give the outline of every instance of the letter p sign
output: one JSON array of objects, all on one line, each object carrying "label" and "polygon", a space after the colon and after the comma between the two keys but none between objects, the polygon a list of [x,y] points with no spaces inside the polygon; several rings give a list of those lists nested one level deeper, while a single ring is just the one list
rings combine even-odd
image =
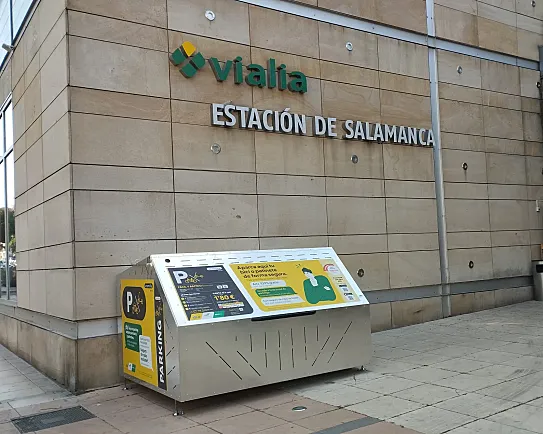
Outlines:
[{"label": "letter p sign", "polygon": [[184,271],[180,270],[174,270],[173,273],[174,276],[177,284],[182,284],[184,280],[188,278],[188,274]]},{"label": "letter p sign", "polygon": [[132,306],[133,300],[133,296],[132,292],[126,292],[126,301],[127,309],[129,312]]},{"label": "letter p sign", "polygon": [[122,298],[122,306],[123,312],[126,317],[131,319],[140,321],[144,319],[146,314],[146,295],[142,287],[125,287],[123,291]]}]

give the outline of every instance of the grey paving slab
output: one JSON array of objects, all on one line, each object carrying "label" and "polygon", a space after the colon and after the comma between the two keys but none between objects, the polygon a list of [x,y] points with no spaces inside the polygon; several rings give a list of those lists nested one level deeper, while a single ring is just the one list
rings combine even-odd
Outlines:
[{"label": "grey paving slab", "polygon": [[487,420],[481,419],[450,431],[448,434],[533,434],[533,431],[527,431],[522,429],[501,424]]},{"label": "grey paving slab", "polygon": [[479,418],[485,418],[492,415],[506,410],[518,405],[518,403],[489,396],[482,395],[475,393],[469,393],[434,405],[437,406],[435,407]]},{"label": "grey paving slab", "polygon": [[541,352],[541,347],[537,345],[533,345],[522,343],[511,343],[500,348],[501,351],[522,355],[530,355]]},{"label": "grey paving slab", "polygon": [[528,355],[519,357],[503,362],[504,365],[517,367],[526,369],[534,371],[543,371],[543,357],[539,357]]},{"label": "grey paving slab", "polygon": [[9,401],[9,405],[13,408],[17,410],[26,407],[41,404],[51,403],[60,400],[71,399],[71,404],[74,405],[76,404],[75,398],[71,393],[67,391],[62,392],[41,394],[35,396],[16,399]]},{"label": "grey paving slab", "polygon": [[435,353],[441,349],[445,348],[446,346],[445,340],[439,342],[435,342],[422,340],[418,340],[414,342],[405,342],[399,347],[410,350],[420,352],[429,352],[431,351]]},{"label": "grey paving slab", "polygon": [[20,383],[25,383],[30,381],[23,375],[21,374],[17,374],[13,376],[8,378],[4,378],[0,380],[1,385],[6,385]]},{"label": "grey paving slab", "polygon": [[25,382],[20,382],[9,384],[0,384],[0,395],[4,393],[13,392],[30,388],[37,387],[30,381],[23,381]]},{"label": "grey paving slab", "polygon": [[407,350],[400,348],[384,347],[374,348],[374,356],[390,360],[401,359],[409,356],[418,355],[419,353],[415,351]]},{"label": "grey paving slab", "polygon": [[469,339],[466,339],[463,344],[465,346],[481,349],[487,349],[491,350],[505,346],[508,342],[502,342],[495,340],[484,338],[473,338]]},{"label": "grey paving slab", "polygon": [[461,357],[468,354],[472,354],[478,350],[472,347],[462,346],[448,346],[444,347],[430,350],[431,353],[453,357]]},{"label": "grey paving slab", "polygon": [[460,373],[469,373],[476,370],[492,366],[492,364],[490,363],[467,359],[465,358],[454,358],[433,364],[432,367]]},{"label": "grey paving slab", "polygon": [[445,387],[427,384],[423,384],[419,386],[394,393],[393,396],[427,405],[432,405],[437,403],[443,401],[463,395],[466,392],[460,392],[454,389]]},{"label": "grey paving slab", "polygon": [[407,371],[396,374],[402,377],[408,379],[431,384],[443,379],[457,375],[458,373],[437,368],[429,366],[431,367],[422,367]]},{"label": "grey paving slab", "polygon": [[523,404],[498,414],[489,417],[488,420],[505,425],[538,433],[543,433],[543,412],[541,408],[534,406]]},{"label": "grey paving slab", "polygon": [[538,386],[538,379],[533,380],[528,376],[515,380],[505,382],[478,390],[477,393],[480,394],[513,401],[519,403],[524,403],[543,397],[543,387]]},{"label": "grey paving slab", "polygon": [[342,385],[338,390],[327,390],[323,391],[315,390],[304,393],[299,395],[330,405],[344,407],[378,398],[382,394],[359,388],[346,385]]},{"label": "grey paving slab", "polygon": [[363,384],[360,384],[356,386],[376,393],[383,394],[391,394],[403,390],[411,388],[418,386],[422,384],[421,382],[411,380],[392,375],[387,375],[382,378],[374,380],[369,381]]},{"label": "grey paving slab", "polygon": [[484,362],[493,363],[500,363],[514,359],[521,356],[518,354],[508,352],[491,350],[485,350],[483,351],[477,352],[464,356],[464,358],[472,359]]},{"label": "grey paving slab", "polygon": [[3,380],[20,374],[20,371],[19,371],[13,367],[10,369],[0,371],[0,383],[4,384],[3,383]]},{"label": "grey paving slab", "polygon": [[424,408],[407,413],[400,416],[388,419],[388,421],[420,432],[426,434],[441,434],[466,424],[475,420],[474,417],[461,414],[445,410],[433,406],[429,406]]},{"label": "grey paving slab", "polygon": [[344,384],[353,386],[357,386],[358,384],[362,384],[365,382],[379,378],[381,378],[389,374],[384,374],[373,372],[368,371],[364,371],[360,372],[356,371],[351,375],[345,377],[341,379],[335,381],[335,383],[340,384]]},{"label": "grey paving slab", "polygon": [[413,356],[409,356],[401,359],[401,361],[407,363],[416,364],[420,366],[427,366],[446,361],[450,360],[450,356],[441,355],[426,352],[422,353],[419,353]]},{"label": "grey paving slab", "polygon": [[350,406],[346,408],[346,409],[380,419],[388,419],[423,407],[423,405],[418,403],[390,396],[384,396],[379,398]]},{"label": "grey paving slab", "polygon": [[536,406],[542,408],[543,408],[543,396],[542,398],[538,398],[534,400],[532,400],[528,402],[527,403],[532,406]]},{"label": "grey paving slab", "polygon": [[469,374],[459,374],[454,376],[442,379],[435,382],[434,384],[446,387],[462,390],[467,392],[471,392],[501,383],[504,380],[499,380],[494,378],[486,377],[480,377]]},{"label": "grey paving slab", "polygon": [[35,386],[31,386],[20,390],[9,392],[0,393],[0,402],[8,402],[12,400],[24,398],[26,397],[39,395],[44,393],[42,390]]},{"label": "grey paving slab", "polygon": [[10,408],[5,408],[7,409],[0,410],[0,424],[2,424],[8,422],[13,419],[16,418],[20,417],[20,415],[18,411],[14,409]]},{"label": "grey paving slab", "polygon": [[534,372],[529,369],[514,367],[503,365],[496,364],[473,371],[469,374],[477,376],[490,377],[503,380],[510,380],[528,375]]},{"label": "grey paving slab", "polygon": [[368,371],[383,374],[393,374],[413,369],[419,367],[418,365],[404,362],[400,360],[391,361],[374,357],[367,367]]}]

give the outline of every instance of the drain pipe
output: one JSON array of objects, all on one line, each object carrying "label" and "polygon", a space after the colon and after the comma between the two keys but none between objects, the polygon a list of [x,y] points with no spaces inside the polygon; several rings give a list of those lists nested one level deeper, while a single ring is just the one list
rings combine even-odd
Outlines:
[{"label": "drain pipe", "polygon": [[443,170],[441,139],[439,94],[438,79],[437,50],[435,47],[435,39],[434,0],[426,0],[427,10],[428,53],[430,84],[430,95],[431,105],[432,127],[435,139],[434,148],[434,168],[437,214],[437,221],[440,261],[441,283],[440,292],[442,303],[442,311],[443,317],[451,317],[450,280],[445,209]]},{"label": "drain pipe", "polygon": [[542,126],[542,130],[543,128],[543,45],[539,45],[541,46],[538,46],[539,52],[539,63],[540,79],[537,84],[538,90],[539,88],[541,114],[540,119]]}]

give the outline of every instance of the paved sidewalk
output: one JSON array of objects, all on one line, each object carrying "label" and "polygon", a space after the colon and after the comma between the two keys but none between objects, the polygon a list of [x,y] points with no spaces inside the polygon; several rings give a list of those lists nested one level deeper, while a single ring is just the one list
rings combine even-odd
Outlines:
[{"label": "paved sidewalk", "polygon": [[343,406],[350,411],[356,411],[428,434],[448,433],[453,434],[520,434],[543,433],[543,302],[529,302],[379,333],[373,335],[374,357],[366,373],[341,377],[345,374],[338,374],[333,381],[298,384],[286,387],[290,391],[321,402]]},{"label": "paved sidewalk", "polygon": [[[311,433],[332,434],[443,434],[543,434],[543,303],[531,302],[374,334],[375,357],[366,372],[343,372],[184,404],[185,416],[172,418],[172,401],[139,387],[126,391],[119,387],[78,396],[62,396],[63,392],[42,390],[37,395],[5,400],[0,393],[0,434],[18,433],[9,420],[17,415],[27,415],[60,408],[82,405],[98,417],[87,421],[38,432],[42,434],[111,434],[115,433],[192,434],[307,434]],[[6,364],[23,367],[23,363],[5,350],[0,351],[0,382],[3,386],[5,367],[12,375],[28,378],[19,371],[32,368],[12,369]],[[297,406],[307,407],[301,412],[292,411]],[[34,371],[28,380],[32,382]]]},{"label": "paved sidewalk", "polygon": [[68,396],[71,394],[42,374],[26,362],[16,356],[0,345],[0,424],[9,417],[18,415],[17,409],[30,406],[29,405],[48,402]]}]

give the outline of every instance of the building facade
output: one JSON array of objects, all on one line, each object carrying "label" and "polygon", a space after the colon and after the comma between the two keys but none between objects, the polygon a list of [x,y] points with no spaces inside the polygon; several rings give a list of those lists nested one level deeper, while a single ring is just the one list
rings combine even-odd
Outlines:
[{"label": "building facade", "polygon": [[0,307],[0,342],[71,390],[84,390],[118,383],[120,360],[118,274],[147,255],[160,253],[268,249],[331,246],[336,250],[372,304],[372,328],[377,331],[532,299],[531,260],[541,258],[543,218],[537,203],[543,196],[543,154],[539,88],[539,44],[543,44],[543,2],[528,0],[164,0],[43,0],[26,5],[30,11],[19,32],[11,31],[13,50],[5,57],[0,78],[4,140],[1,171],[4,178],[2,284]]}]

